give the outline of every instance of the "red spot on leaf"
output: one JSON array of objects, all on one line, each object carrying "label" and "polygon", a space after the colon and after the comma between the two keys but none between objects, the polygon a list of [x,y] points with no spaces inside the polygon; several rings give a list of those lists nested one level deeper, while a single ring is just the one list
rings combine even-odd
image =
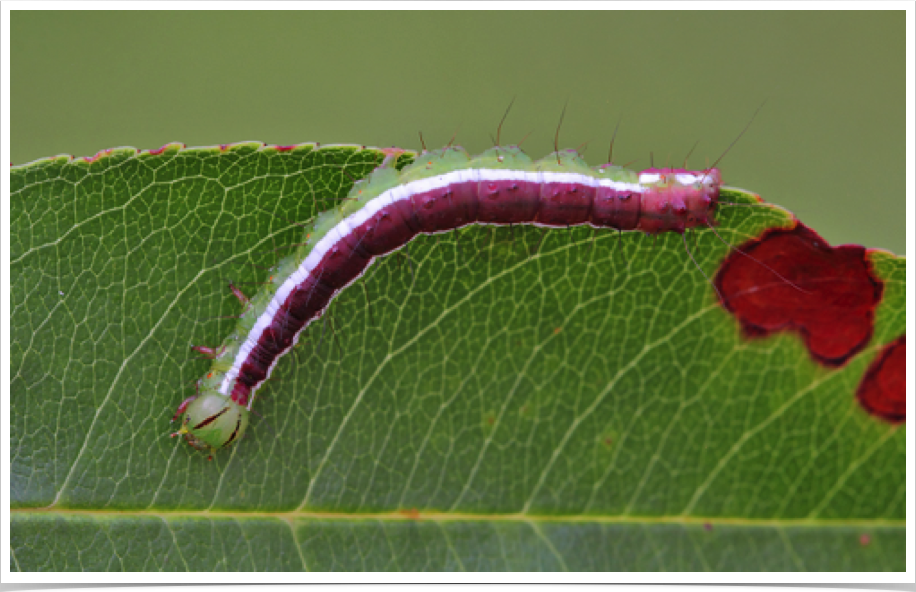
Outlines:
[{"label": "red spot on leaf", "polygon": [[857,399],[868,412],[890,423],[905,423],[906,359],[905,334],[884,347],[883,351],[872,362],[862,379],[857,390]]},{"label": "red spot on leaf", "polygon": [[723,306],[736,316],[746,336],[751,338],[764,337],[778,331],[795,331],[800,335],[814,359],[827,366],[840,366],[867,344],[873,332],[874,311],[882,296],[884,284],[873,276],[864,247],[853,245],[832,247],[812,230],[800,223],[790,230],[770,229],[762,237],[741,245],[739,249],[751,257],[734,252],[725,260],[716,276],[715,283],[724,299]]},{"label": "red spot on leaf", "polygon": [[279,145],[275,147],[277,151],[281,152],[290,151],[297,147],[295,146],[297,145]]},{"label": "red spot on leaf", "polygon": [[420,514],[417,508],[411,508],[409,509],[403,509],[398,511],[407,518],[412,520],[419,521],[420,519]]},{"label": "red spot on leaf", "polygon": [[870,536],[867,534],[861,534],[860,537],[859,541],[861,546],[867,546],[870,544],[871,540]]}]

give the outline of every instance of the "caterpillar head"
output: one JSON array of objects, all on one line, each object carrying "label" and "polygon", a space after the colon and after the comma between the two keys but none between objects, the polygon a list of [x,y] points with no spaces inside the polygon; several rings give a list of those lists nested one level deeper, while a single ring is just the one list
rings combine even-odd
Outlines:
[{"label": "caterpillar head", "polygon": [[181,419],[181,427],[175,435],[183,436],[191,446],[199,450],[211,453],[229,446],[243,435],[247,427],[249,419],[249,409],[236,403],[227,397],[215,392],[207,392],[194,399],[185,409]]}]

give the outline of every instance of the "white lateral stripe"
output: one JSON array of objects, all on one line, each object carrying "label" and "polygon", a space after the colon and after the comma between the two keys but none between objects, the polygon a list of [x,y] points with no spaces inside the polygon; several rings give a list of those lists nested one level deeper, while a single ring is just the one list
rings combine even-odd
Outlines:
[{"label": "white lateral stripe", "polygon": [[[688,173],[678,173],[674,175],[677,182],[682,185],[692,185],[703,181],[703,185],[710,186],[714,184],[714,180],[709,174],[699,175]],[[661,179],[661,174],[657,173],[643,173],[639,175],[639,182],[642,184],[650,184],[659,182]]]},{"label": "white lateral stripe", "polygon": [[[283,304],[298,285],[302,284],[336,244],[346,238],[350,233],[384,208],[414,195],[443,188],[455,183],[487,181],[521,181],[533,183],[575,183],[592,187],[606,187],[619,191],[640,192],[645,188],[639,183],[629,183],[600,178],[585,174],[548,171],[526,171],[503,169],[478,169],[469,168],[454,171],[390,188],[338,223],[317,243],[307,257],[279,288],[239,349],[232,366],[226,373],[218,391],[225,396],[229,395],[244,363]],[[275,357],[268,369],[266,380],[280,357],[290,349],[288,348]],[[311,318],[294,337],[294,344],[298,341],[299,334],[311,323]],[[252,395],[263,381],[251,387]],[[682,176],[697,179],[695,175],[680,175],[677,180]]]}]

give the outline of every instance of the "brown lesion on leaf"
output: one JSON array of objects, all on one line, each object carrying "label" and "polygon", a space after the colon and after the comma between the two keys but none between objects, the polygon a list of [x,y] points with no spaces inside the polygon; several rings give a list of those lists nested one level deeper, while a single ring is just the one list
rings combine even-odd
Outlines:
[{"label": "brown lesion on leaf", "polygon": [[885,346],[870,364],[857,389],[856,397],[860,405],[871,414],[891,424],[905,423],[906,405],[906,347],[904,334]]},{"label": "brown lesion on leaf", "polygon": [[867,345],[873,335],[875,311],[882,298],[885,285],[875,274],[864,247],[853,245],[831,246],[815,232],[799,221],[790,229],[769,229],[761,236],[741,245],[726,258],[715,277],[715,285],[722,297],[722,305],[737,318],[745,338],[761,338],[777,332],[788,331],[799,334],[814,360],[828,367],[840,367]]}]

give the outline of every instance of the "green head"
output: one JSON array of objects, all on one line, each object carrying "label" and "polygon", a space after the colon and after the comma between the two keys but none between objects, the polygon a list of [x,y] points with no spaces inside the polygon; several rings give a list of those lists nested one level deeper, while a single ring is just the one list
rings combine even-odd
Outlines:
[{"label": "green head", "polygon": [[207,392],[199,396],[189,404],[182,415],[181,426],[177,434],[183,436],[190,445],[199,450],[212,452],[229,446],[243,435],[247,427],[249,419],[249,409],[234,402],[230,398],[214,392]]}]

